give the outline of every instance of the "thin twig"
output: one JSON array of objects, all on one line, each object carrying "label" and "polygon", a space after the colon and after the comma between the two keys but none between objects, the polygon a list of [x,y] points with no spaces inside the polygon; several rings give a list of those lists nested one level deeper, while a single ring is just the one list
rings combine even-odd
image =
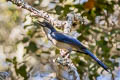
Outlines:
[{"label": "thin twig", "polygon": [[46,12],[42,10],[39,10],[35,8],[24,2],[24,0],[6,0],[9,1],[18,6],[22,8],[26,9],[35,14],[36,14],[36,16],[43,18],[53,25],[58,27],[65,26],[67,23],[67,21],[60,21],[56,19],[51,16]]}]

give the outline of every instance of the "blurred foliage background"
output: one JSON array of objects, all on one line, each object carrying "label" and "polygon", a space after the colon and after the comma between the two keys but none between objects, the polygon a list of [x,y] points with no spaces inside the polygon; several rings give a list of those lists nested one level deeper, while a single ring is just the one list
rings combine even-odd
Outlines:
[{"label": "blurred foliage background", "polygon": [[[67,14],[71,12],[78,13],[80,14],[83,20],[77,21],[74,22],[70,33],[69,34],[75,35],[79,35],[77,38],[102,61],[112,70],[113,70],[114,75],[113,76],[110,74],[106,72],[95,62],[88,56],[83,54],[72,52],[71,56],[70,56],[73,62],[76,66],[80,75],[81,80],[112,80],[112,77],[115,77],[115,80],[120,80],[120,74],[117,73],[120,72],[120,17],[120,1],[118,0],[26,0],[24,1],[28,3],[32,6],[40,10],[43,10],[47,12],[52,16],[60,20],[66,20],[66,18]],[[11,76],[11,80],[70,80],[70,76],[71,76],[66,70],[65,72],[65,68],[59,66],[51,61],[59,56],[60,56],[59,51],[59,50],[54,47],[50,41],[48,41],[42,29],[35,21],[36,21],[36,17],[31,16],[30,12],[24,9],[22,9],[11,3],[4,0],[0,0],[0,71],[2,72],[6,71],[10,72]]]}]

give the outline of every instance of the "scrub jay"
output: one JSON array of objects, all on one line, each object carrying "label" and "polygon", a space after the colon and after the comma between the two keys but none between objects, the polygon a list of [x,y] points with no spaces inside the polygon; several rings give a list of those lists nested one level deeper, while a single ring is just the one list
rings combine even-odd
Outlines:
[{"label": "scrub jay", "polygon": [[101,66],[107,71],[108,71],[108,67],[102,62],[91,52],[84,46],[82,45],[80,41],[70,36],[64,34],[57,31],[56,30],[51,24],[45,21],[43,22],[39,22],[39,24],[43,27],[43,31],[44,30],[46,34],[48,39],[57,47],[61,49],[66,49],[69,51],[67,52],[75,51],[89,55],[91,57]]}]

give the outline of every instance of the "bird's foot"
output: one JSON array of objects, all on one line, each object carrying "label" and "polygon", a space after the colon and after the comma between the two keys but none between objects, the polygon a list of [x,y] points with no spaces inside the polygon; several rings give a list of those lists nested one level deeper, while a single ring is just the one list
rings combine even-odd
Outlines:
[{"label": "bird's foot", "polygon": [[60,57],[56,58],[53,62],[56,62],[63,65],[64,66],[68,66],[68,65],[70,62],[71,61],[67,58]]},{"label": "bird's foot", "polygon": [[70,51],[60,50],[61,56],[66,59],[70,58],[70,53],[69,55]]}]

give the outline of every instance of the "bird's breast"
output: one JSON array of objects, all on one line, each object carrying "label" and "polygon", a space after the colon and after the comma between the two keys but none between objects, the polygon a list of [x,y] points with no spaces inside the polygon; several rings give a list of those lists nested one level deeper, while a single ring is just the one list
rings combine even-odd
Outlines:
[{"label": "bird's breast", "polygon": [[57,47],[61,49],[72,49],[72,46],[66,43],[58,41],[52,38],[50,34],[49,33],[48,37],[51,42]]},{"label": "bird's breast", "polygon": [[52,38],[50,34],[48,34],[48,38],[55,46],[57,43],[57,41],[56,40]]}]

